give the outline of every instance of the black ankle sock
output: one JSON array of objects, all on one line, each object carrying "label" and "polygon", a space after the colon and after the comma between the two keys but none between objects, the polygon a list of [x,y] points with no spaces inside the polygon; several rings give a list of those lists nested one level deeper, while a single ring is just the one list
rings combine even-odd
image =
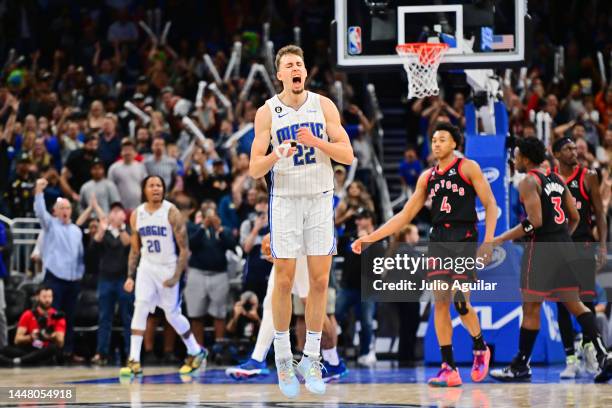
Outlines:
[{"label": "black ankle sock", "polygon": [[574,332],[573,326],[570,314],[566,307],[560,302],[557,303],[558,312],[557,319],[560,333],[566,356],[575,355],[574,338],[575,337]]},{"label": "black ankle sock", "polygon": [[517,363],[526,365],[530,359],[533,349],[539,330],[532,330],[521,327],[519,337],[519,352],[515,358]]},{"label": "black ankle sock", "polygon": [[600,359],[607,354],[607,352],[601,340],[601,338],[596,326],[595,315],[590,312],[586,312],[576,317],[582,329],[583,333],[583,345],[592,342],[596,350],[598,359]]},{"label": "black ankle sock", "polygon": [[456,366],[454,361],[453,350],[452,345],[446,345],[440,347],[441,351],[442,359],[443,362],[448,364],[451,368],[456,369]]},{"label": "black ankle sock", "polygon": [[473,350],[478,351],[482,351],[486,350],[486,343],[485,343],[481,332],[476,336],[472,336],[473,342]]}]

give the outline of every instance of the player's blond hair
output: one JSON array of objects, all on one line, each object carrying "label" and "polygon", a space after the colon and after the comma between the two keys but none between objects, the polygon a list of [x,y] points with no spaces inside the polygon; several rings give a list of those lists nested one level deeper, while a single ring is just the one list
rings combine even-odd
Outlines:
[{"label": "player's blond hair", "polygon": [[298,56],[304,60],[304,55],[303,51],[300,46],[292,45],[287,45],[278,50],[277,55],[276,53],[275,64],[276,70],[278,70],[279,69],[280,61],[283,56],[288,54],[292,54]]}]

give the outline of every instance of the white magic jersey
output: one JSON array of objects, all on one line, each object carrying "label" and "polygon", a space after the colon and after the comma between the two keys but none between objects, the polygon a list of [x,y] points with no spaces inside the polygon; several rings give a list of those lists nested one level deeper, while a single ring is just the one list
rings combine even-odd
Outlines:
[{"label": "white magic jersey", "polygon": [[[333,176],[333,171],[330,158],[320,150],[313,147],[307,147],[298,143],[296,152],[291,158],[283,158],[276,162],[271,171],[271,180],[270,193],[275,196],[296,196],[313,195],[334,189]],[[299,126],[308,126],[314,135],[328,142],[328,136],[326,132],[326,123],[318,94],[307,91],[307,96],[303,105],[297,110],[283,104],[277,95],[266,101],[271,113],[271,141],[273,150],[285,140],[296,140]]]},{"label": "white magic jersey", "polygon": [[145,210],[145,203],[138,206],[136,210],[136,228],[139,234],[141,242],[141,260],[154,265],[172,265],[177,263],[177,256],[172,227],[168,219],[169,211],[173,204],[164,200],[160,208],[151,214]]}]

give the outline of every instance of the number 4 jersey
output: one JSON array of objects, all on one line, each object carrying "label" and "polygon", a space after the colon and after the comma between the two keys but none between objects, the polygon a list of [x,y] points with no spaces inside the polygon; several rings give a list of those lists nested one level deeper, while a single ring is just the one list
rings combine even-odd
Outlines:
[{"label": "number 4 jersey", "polygon": [[[292,157],[283,158],[276,162],[271,171],[271,179],[270,194],[276,196],[303,196],[319,194],[334,189],[333,172],[330,158],[320,150],[313,147],[308,147],[298,143],[296,152]],[[326,122],[320,102],[320,95],[306,90],[307,94],[305,102],[297,110],[282,103],[277,95],[266,101],[271,113],[271,142],[273,150],[286,140],[296,140],[298,129],[302,127],[308,127],[315,136],[327,141]]]},{"label": "number 4 jersey", "polygon": [[141,242],[141,260],[152,265],[160,265],[175,266],[177,261],[177,252],[172,227],[168,219],[169,211],[173,204],[164,200],[160,208],[150,214],[145,208],[145,204],[141,204],[136,210],[136,228],[139,234]]},{"label": "number 4 jersey", "polygon": [[431,169],[427,185],[427,190],[429,197],[432,201],[431,210],[432,223],[435,225],[448,224],[471,224],[476,223],[477,219],[475,204],[476,193],[471,183],[468,179],[462,172],[462,165],[466,159],[455,157],[452,163],[441,171],[437,166]]}]

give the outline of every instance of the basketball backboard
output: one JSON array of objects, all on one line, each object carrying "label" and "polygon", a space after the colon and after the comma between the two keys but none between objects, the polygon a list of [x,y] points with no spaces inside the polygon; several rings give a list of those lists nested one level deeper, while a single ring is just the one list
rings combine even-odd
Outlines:
[{"label": "basketball backboard", "polygon": [[440,69],[463,68],[497,68],[523,65],[526,58],[526,36],[530,23],[527,13],[527,0],[335,0],[335,20],[332,24],[334,39],[333,57],[339,69],[379,69],[400,68],[402,62],[395,52],[396,45],[404,43],[440,41],[448,43],[450,48],[442,60]]}]

